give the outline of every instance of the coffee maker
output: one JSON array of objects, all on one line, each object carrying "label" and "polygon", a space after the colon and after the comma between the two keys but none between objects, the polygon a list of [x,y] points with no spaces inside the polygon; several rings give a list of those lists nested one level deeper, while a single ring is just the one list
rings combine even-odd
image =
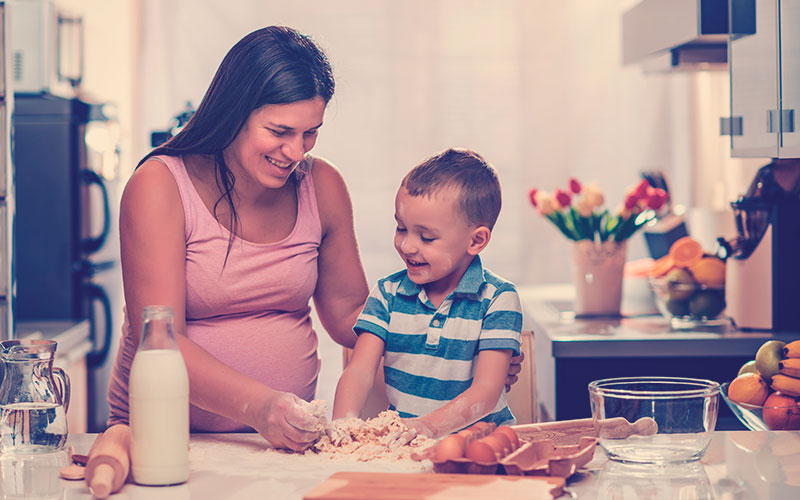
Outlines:
[{"label": "coffee maker", "polygon": [[732,240],[719,239],[721,256],[726,257],[726,282],[725,293],[727,313],[740,330],[800,331],[800,235],[800,159],[777,159],[760,168],[745,195],[731,203],[738,235]]}]

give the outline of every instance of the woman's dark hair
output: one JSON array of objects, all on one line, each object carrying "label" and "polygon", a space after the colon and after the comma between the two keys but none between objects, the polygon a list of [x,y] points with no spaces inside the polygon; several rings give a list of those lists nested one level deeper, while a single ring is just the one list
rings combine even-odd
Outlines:
[{"label": "woman's dark hair", "polygon": [[331,66],[323,50],[308,36],[288,27],[270,26],[255,31],[247,35],[234,45],[223,59],[203,99],[190,120],[177,135],[145,156],[136,167],[155,155],[181,156],[188,154],[213,155],[215,162],[215,178],[222,194],[214,206],[215,217],[219,203],[226,200],[231,209],[230,219],[232,236],[228,248],[229,252],[239,224],[232,197],[235,178],[223,158],[223,150],[231,144],[252,112],[267,104],[283,104],[320,97],[327,103],[332,98],[335,86]]}]

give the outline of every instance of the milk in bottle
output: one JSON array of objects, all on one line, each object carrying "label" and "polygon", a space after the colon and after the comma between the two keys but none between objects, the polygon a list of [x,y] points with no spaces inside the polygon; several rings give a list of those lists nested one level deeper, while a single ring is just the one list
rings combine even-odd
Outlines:
[{"label": "milk in bottle", "polygon": [[131,367],[129,379],[129,395],[131,446],[131,472],[136,483],[144,485],[165,485],[186,482],[189,472],[188,454],[189,448],[189,386],[187,369],[175,339],[172,308],[164,306],[149,306],[144,308],[142,337]]}]

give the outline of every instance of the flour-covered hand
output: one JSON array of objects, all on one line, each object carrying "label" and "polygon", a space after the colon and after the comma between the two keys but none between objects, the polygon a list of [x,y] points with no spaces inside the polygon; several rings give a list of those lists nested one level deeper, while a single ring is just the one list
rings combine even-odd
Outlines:
[{"label": "flour-covered hand", "polygon": [[413,432],[413,436],[408,440],[409,442],[418,435],[429,437],[434,437],[434,432],[432,428],[428,425],[422,421],[419,417],[415,418],[408,418],[402,419],[402,422]]},{"label": "flour-covered hand", "polygon": [[275,393],[267,402],[261,415],[261,419],[255,426],[260,435],[266,439],[272,447],[290,449],[296,451],[301,451],[309,447],[317,440],[325,426],[321,420],[316,408],[312,405],[291,393]]}]

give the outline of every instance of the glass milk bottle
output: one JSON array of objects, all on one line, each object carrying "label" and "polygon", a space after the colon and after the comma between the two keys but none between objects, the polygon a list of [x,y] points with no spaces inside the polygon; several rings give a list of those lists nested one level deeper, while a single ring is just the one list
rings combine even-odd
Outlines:
[{"label": "glass milk bottle", "polygon": [[165,306],[149,306],[144,308],[142,337],[131,367],[129,378],[129,396],[131,443],[131,471],[135,482],[144,485],[165,485],[186,482],[189,472],[188,454],[189,448],[189,385],[187,369],[175,339],[172,308]]}]

